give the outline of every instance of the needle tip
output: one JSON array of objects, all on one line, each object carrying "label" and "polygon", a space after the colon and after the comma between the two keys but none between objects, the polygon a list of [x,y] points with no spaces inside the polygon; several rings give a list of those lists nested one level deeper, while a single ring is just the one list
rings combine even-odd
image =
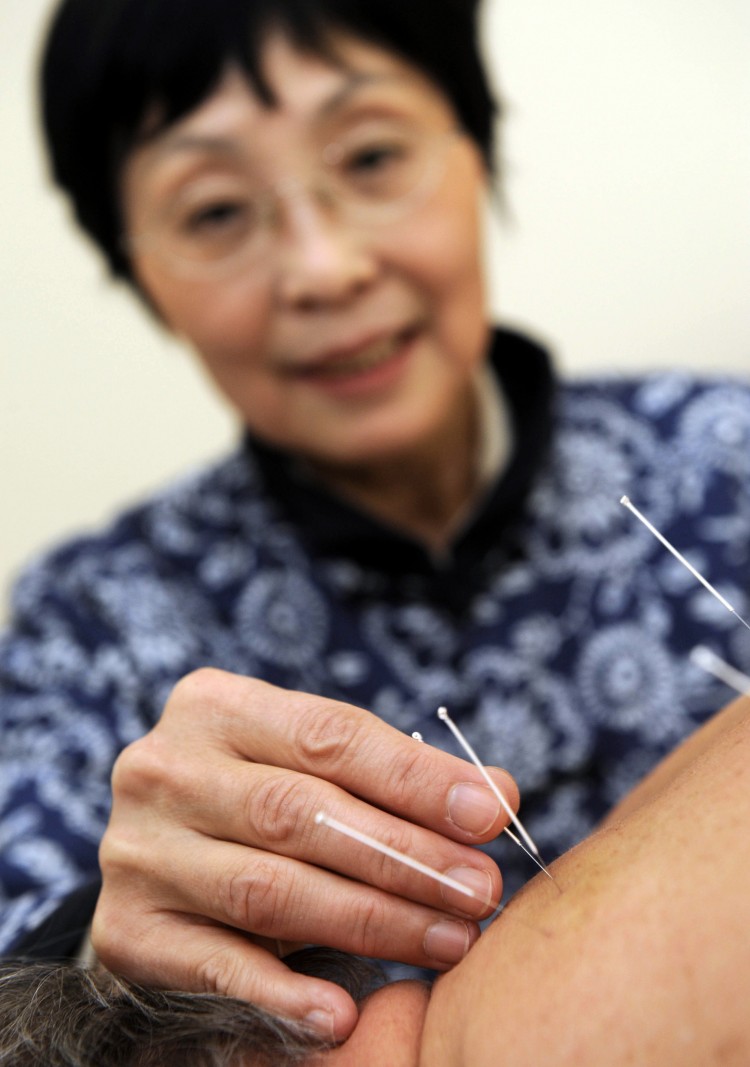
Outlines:
[{"label": "needle tip", "polygon": [[545,875],[550,879],[560,893],[562,893],[562,889],[552,873],[544,862],[542,860],[541,868]]},{"label": "needle tip", "polygon": [[548,876],[555,886],[559,894],[563,894],[563,890],[552,874],[548,871],[545,872],[549,875]]},{"label": "needle tip", "polygon": [[315,823],[319,825],[327,823],[327,818],[326,814],[322,811],[318,811],[315,816]]}]

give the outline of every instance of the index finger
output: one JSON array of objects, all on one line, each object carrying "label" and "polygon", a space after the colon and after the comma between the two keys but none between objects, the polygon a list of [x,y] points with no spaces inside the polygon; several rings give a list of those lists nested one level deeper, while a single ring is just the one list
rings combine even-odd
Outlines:
[{"label": "index finger", "polygon": [[[324,697],[284,690],[258,680],[212,671],[215,676],[210,696],[212,707],[222,706],[222,734],[239,756],[256,762],[295,770],[333,783],[369,803],[456,840],[471,843],[490,841],[505,828],[510,818],[477,769],[464,759],[414,741],[366,710]],[[493,768],[492,777],[513,811],[518,810],[519,796],[515,782],[507,772]]]}]

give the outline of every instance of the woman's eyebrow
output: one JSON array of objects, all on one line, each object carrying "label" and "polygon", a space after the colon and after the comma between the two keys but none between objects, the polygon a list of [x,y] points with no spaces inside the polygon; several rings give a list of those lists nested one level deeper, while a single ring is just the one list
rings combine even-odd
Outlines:
[{"label": "woman's eyebrow", "polygon": [[230,137],[211,134],[179,133],[175,132],[166,135],[158,146],[159,154],[176,152],[189,154],[208,151],[218,155],[238,155],[238,145],[236,140]]},{"label": "woman's eyebrow", "polygon": [[320,118],[326,118],[348,104],[352,97],[356,96],[362,89],[384,82],[404,81],[403,77],[397,74],[352,71],[344,84],[337,89],[316,108],[316,116]]}]

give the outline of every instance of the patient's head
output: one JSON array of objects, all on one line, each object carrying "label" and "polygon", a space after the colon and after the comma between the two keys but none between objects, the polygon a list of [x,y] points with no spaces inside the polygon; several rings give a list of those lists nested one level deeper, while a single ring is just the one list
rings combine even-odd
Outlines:
[{"label": "patient's head", "polygon": [[11,1063],[16,1067],[185,1067],[315,1067],[413,1067],[417,1063],[419,1038],[429,993],[422,983],[403,982],[373,990],[382,980],[368,964],[340,953],[319,950],[296,954],[295,969],[337,981],[362,1003],[361,1019],[352,1037],[342,1047],[331,1049],[297,1024],[279,1019],[252,1005],[228,997],[140,989],[100,968],[90,969],[68,964],[7,961],[0,965],[0,1063]]}]

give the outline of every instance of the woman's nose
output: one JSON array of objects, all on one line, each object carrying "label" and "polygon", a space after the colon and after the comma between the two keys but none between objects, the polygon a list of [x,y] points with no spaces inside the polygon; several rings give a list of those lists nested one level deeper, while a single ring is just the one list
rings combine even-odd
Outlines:
[{"label": "woman's nose", "polygon": [[364,291],[378,275],[377,259],[363,234],[357,232],[341,219],[335,206],[323,199],[308,194],[289,197],[286,204],[286,217],[278,265],[278,292],[283,301],[298,310],[308,310],[326,306],[344,304]]}]

